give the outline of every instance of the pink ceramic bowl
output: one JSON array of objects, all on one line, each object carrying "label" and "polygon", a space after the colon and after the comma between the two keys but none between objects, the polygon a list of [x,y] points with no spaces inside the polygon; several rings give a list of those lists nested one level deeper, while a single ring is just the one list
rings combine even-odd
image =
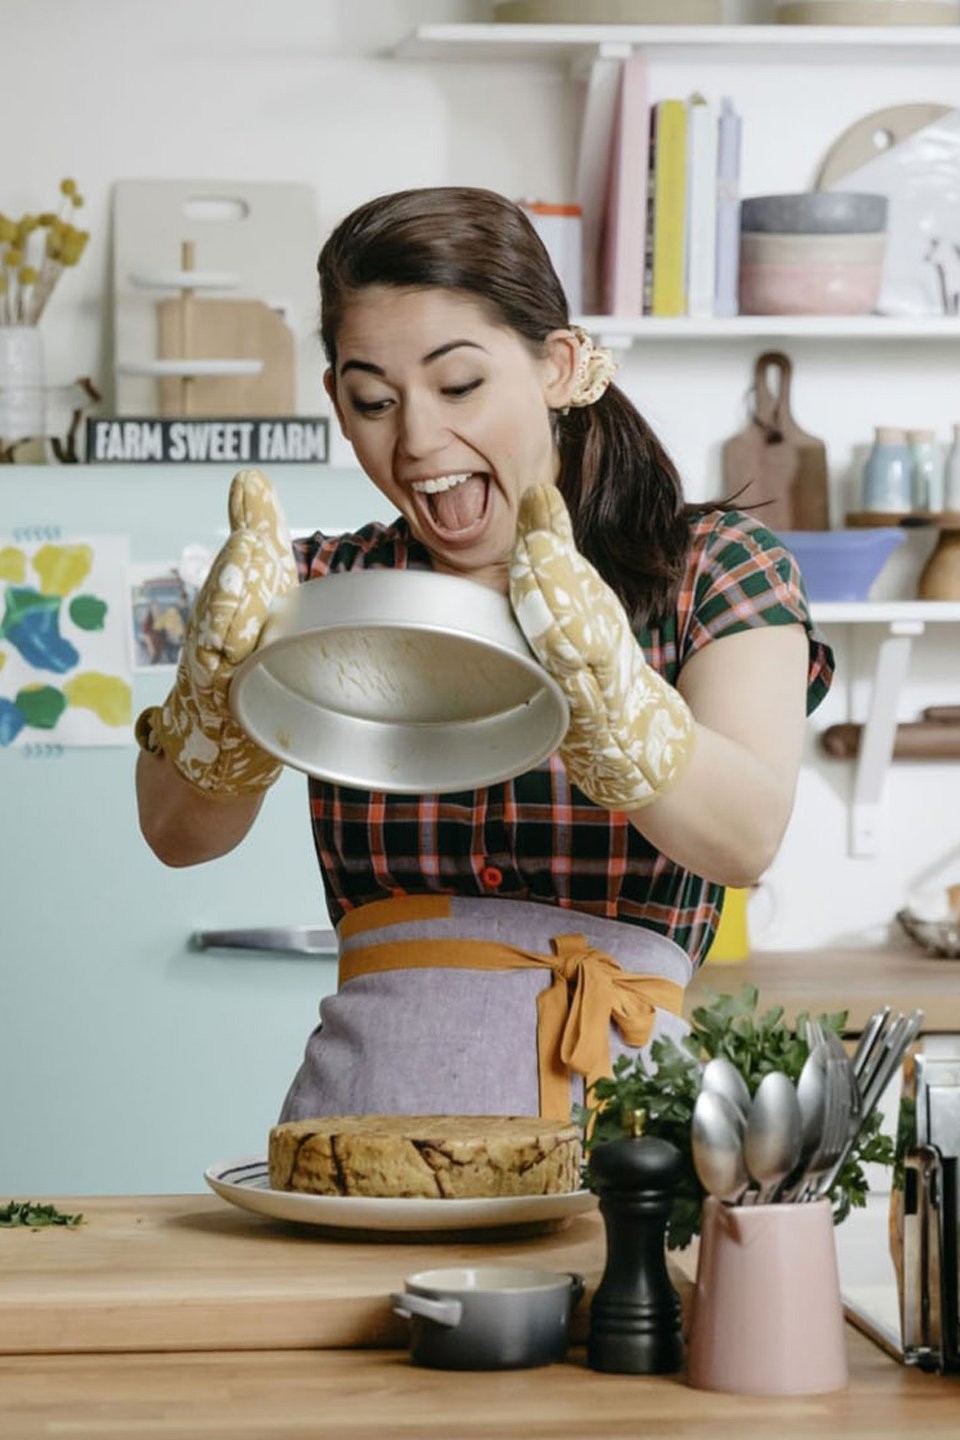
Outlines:
[{"label": "pink ceramic bowl", "polygon": [[742,264],[739,273],[739,304],[741,313],[757,315],[789,314],[832,315],[868,314],[874,310],[879,296],[883,271],[883,264],[856,264],[837,262],[810,262],[805,264]]},{"label": "pink ceramic bowl", "polygon": [[740,241],[739,298],[741,314],[866,314],[875,309],[881,286],[886,240],[884,233],[796,234],[743,232]]}]

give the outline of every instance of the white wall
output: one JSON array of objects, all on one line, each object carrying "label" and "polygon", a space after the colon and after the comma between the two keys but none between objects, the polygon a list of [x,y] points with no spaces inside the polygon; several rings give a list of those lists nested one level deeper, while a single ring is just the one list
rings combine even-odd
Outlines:
[{"label": "white wall", "polygon": [[[390,50],[417,22],[489,18],[484,0],[247,0],[165,0],[6,0],[0,117],[6,138],[2,207],[8,215],[50,206],[60,176],[74,174],[88,199],[82,219],[94,237],[80,268],[66,277],[44,322],[50,381],[67,381],[84,372],[108,381],[110,187],[115,178],[168,177],[299,180],[316,186],[319,239],[348,208],[375,193],[409,185],[456,182],[488,185],[512,195],[569,198],[577,123],[564,76],[550,66],[398,62]],[[909,885],[945,864],[960,876],[960,782],[956,765],[898,763],[887,786],[888,836],[881,855],[870,861],[849,859],[845,832],[849,767],[817,758],[812,738],[794,820],[771,877],[778,898],[775,921],[762,943],[792,947],[829,942],[869,943],[881,936]],[[913,70],[846,60],[819,72],[776,65],[663,66],[656,71],[656,94],[733,93],[746,117],[745,192],[808,187],[831,140],[852,120],[884,104],[917,99],[956,100],[956,62],[930,63]],[[960,416],[956,354],[949,346],[804,343],[787,346],[797,366],[794,399],[801,425],[826,438],[839,496],[854,453],[877,422],[935,426],[943,436]],[[624,362],[620,378],[680,461],[692,498],[716,492],[718,443],[742,425],[755,345],[739,342],[637,348]],[[957,630],[917,643],[914,678],[901,699],[902,719],[914,718],[923,703],[958,701]],[[863,719],[863,689],[852,681],[870,658],[856,662],[843,644],[839,652],[846,671],[813,726],[849,717]],[[915,543],[899,588],[908,595],[924,553]],[[763,18],[762,3],[741,11]]]}]

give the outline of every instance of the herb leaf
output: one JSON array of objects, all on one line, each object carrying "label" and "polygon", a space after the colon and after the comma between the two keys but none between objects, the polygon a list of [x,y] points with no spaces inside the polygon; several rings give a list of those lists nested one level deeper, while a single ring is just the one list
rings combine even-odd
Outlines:
[{"label": "herb leaf", "polygon": [[0,1227],[13,1227],[22,1226],[32,1228],[40,1228],[54,1225],[75,1227],[84,1221],[82,1213],[68,1214],[59,1210],[53,1204],[40,1204],[33,1202],[10,1201],[5,1207],[0,1207]]},{"label": "herb leaf", "polygon": [[[705,1192],[694,1170],[691,1152],[691,1122],[704,1062],[723,1054],[740,1070],[752,1095],[765,1074],[778,1069],[796,1083],[808,1053],[805,1032],[806,1013],[798,1015],[793,1031],[784,1021],[782,1006],[755,1014],[760,992],[744,983],[739,997],[707,991],[710,1003],[693,1010],[690,1033],[679,1043],[668,1037],[655,1039],[649,1050],[655,1069],[648,1070],[641,1056],[617,1058],[612,1076],[600,1079],[588,1088],[585,1105],[575,1108],[574,1120],[584,1128],[587,1157],[595,1144],[629,1135],[630,1118],[637,1109],[646,1112],[645,1133],[669,1140],[680,1150],[683,1161],[666,1238],[671,1249],[684,1249],[699,1232],[701,1208]],[[868,1186],[863,1163],[894,1164],[893,1139],[881,1133],[882,1115],[876,1110],[861,1132],[830,1191],[835,1223],[840,1223],[853,1208],[865,1206]],[[846,1011],[818,1017],[823,1025],[842,1034],[847,1017]],[[585,1166],[584,1183],[589,1186],[589,1168]]]}]

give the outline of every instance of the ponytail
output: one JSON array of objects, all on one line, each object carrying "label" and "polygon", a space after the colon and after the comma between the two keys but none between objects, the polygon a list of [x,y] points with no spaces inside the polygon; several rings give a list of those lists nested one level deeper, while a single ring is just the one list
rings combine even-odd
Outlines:
[{"label": "ponytail", "polygon": [[557,434],[560,457],[559,487],[569,508],[577,546],[614,590],[636,629],[660,621],[674,608],[683,576],[690,539],[690,516],[701,507],[685,506],[680,478],[672,460],[636,408],[613,383],[596,402],[557,416]]}]

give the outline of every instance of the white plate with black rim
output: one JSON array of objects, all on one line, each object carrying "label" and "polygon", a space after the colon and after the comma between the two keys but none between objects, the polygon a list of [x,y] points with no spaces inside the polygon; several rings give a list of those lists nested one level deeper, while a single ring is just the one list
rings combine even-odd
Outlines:
[{"label": "white plate with black rim", "polygon": [[204,1171],[204,1180],[217,1195],[238,1207],[271,1218],[342,1230],[405,1232],[425,1232],[496,1229],[554,1224],[596,1208],[597,1196],[586,1190],[556,1194],[464,1199],[391,1198],[317,1195],[270,1189],[266,1158],[262,1156],[215,1163]]}]

